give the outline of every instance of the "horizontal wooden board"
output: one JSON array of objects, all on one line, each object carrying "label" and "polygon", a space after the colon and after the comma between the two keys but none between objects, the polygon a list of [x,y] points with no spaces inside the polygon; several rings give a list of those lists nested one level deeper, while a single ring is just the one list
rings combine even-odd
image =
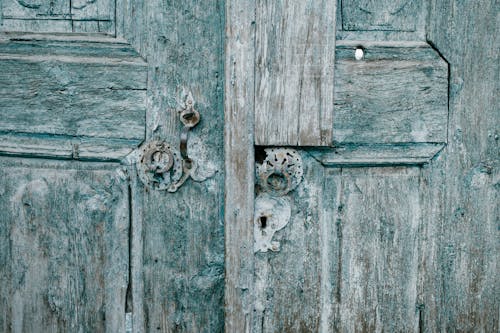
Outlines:
[{"label": "horizontal wooden board", "polygon": [[[334,145],[352,143],[358,144],[431,142],[436,143],[446,143],[446,132],[448,109],[448,65],[427,43],[395,42],[365,43],[364,42],[338,42],[336,51],[335,88],[335,106],[333,128]],[[363,48],[364,59],[356,60],[354,55],[356,48]]]},{"label": "horizontal wooden board", "polygon": [[335,14],[336,0],[318,0],[290,1],[258,1],[256,8],[255,69],[255,140],[257,145],[304,145],[313,146],[328,145],[331,141],[331,126],[333,107],[333,79],[335,47]]},{"label": "horizontal wooden board", "polygon": [[444,144],[426,143],[410,143],[408,144],[400,144],[396,145],[390,144],[358,145],[346,145],[332,148],[316,149],[309,152],[325,166],[338,167],[380,166],[401,165],[421,165],[430,162],[443,148]]},{"label": "horizontal wooden board", "polygon": [[[117,42],[66,40],[46,40],[26,39],[13,35],[8,38],[0,39],[0,152],[11,153],[30,154],[23,145],[14,148],[15,141],[23,141],[23,137],[31,136],[31,147],[44,146],[52,140],[69,141],[83,147],[88,147],[87,152],[94,152],[100,150],[92,148],[94,140],[96,146],[113,146],[115,151],[136,147],[145,137],[145,125],[147,70],[145,61],[126,43]],[[10,146],[9,150],[1,149],[6,145]],[[88,157],[100,158],[90,153]]]},{"label": "horizontal wooden board", "polygon": [[0,281],[0,332],[124,332],[124,319],[125,297],[128,283],[129,223],[128,184],[115,171],[118,165],[111,163],[93,163],[49,161],[45,160],[0,158]]},{"label": "horizontal wooden board", "polygon": [[15,134],[5,133],[0,135],[0,155],[13,156],[21,156],[44,157],[63,159],[88,160],[103,161],[119,161],[132,152],[137,143],[133,140],[86,138],[73,138],[66,136],[40,135],[13,133]]}]

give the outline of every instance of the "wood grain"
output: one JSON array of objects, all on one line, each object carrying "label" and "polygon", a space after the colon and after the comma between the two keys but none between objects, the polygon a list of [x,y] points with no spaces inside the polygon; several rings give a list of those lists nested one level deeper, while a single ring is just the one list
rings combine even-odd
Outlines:
[{"label": "wood grain", "polygon": [[[355,143],[359,144],[429,142],[446,143],[446,128],[448,112],[448,64],[427,43],[391,42],[372,43],[353,41],[339,42],[336,53],[335,86],[335,107],[333,127],[333,139],[335,144]],[[363,48],[364,57],[361,61],[354,58],[355,48]]]},{"label": "wood grain", "polygon": [[409,332],[418,331],[418,318],[416,309],[417,289],[417,276],[419,259],[418,232],[423,212],[419,194],[419,168],[363,168],[361,169],[342,169],[340,201],[335,203],[338,213],[335,221],[337,242],[339,256],[338,261],[337,280],[334,291],[338,303],[337,324],[340,331],[351,332],[396,331]]},{"label": "wood grain", "polygon": [[316,146],[327,145],[331,143],[332,130],[331,126],[333,109],[333,76],[335,48],[335,16],[336,0],[308,1],[259,1],[256,5],[255,68],[255,141],[257,145],[295,145]]},{"label": "wood grain", "polygon": [[[70,148],[67,143],[76,144],[81,148],[80,155],[85,158],[103,159],[103,147],[111,147],[115,154],[109,154],[110,159],[122,157],[141,142],[144,138],[145,132],[146,87],[147,71],[144,60],[127,44],[110,40],[104,42],[60,40],[50,41],[33,38],[21,38],[16,35],[11,35],[0,42],[0,112],[2,119],[0,126],[1,149],[3,153],[14,154],[31,154],[34,149],[39,156],[44,152],[48,156],[67,156]],[[51,146],[55,149],[44,149]]]},{"label": "wood grain", "polygon": [[226,26],[224,104],[225,124],[224,132],[225,174],[225,200],[224,204],[225,234],[225,333],[237,332],[250,333],[254,322],[254,274],[253,233],[255,166],[254,149],[254,122],[255,94],[254,89],[255,79],[254,75],[255,61],[255,3],[243,0],[226,2]]},{"label": "wood grain", "polygon": [[46,32],[85,32],[115,34],[115,0],[54,0],[49,2],[39,1],[26,1],[4,0],[0,9],[0,30],[5,31]]},{"label": "wood grain", "polygon": [[423,1],[399,0],[366,1],[360,0],[342,0],[342,26],[344,30],[353,30],[368,31],[372,30],[383,31],[416,31],[419,20],[423,15],[421,9]]},{"label": "wood grain", "polygon": [[2,282],[0,286],[0,331],[6,332],[123,331],[125,298],[128,279],[128,230],[129,226],[127,184],[116,175],[117,164],[68,163],[2,158],[0,170],[0,225],[0,275]]},{"label": "wood grain", "polygon": [[[146,139],[160,138],[178,147],[181,127],[178,111],[183,90],[191,92],[201,117],[200,123],[190,132],[188,152],[204,171],[211,169],[217,171],[214,177],[200,184],[189,180],[175,194],[145,189],[140,182],[141,189],[133,189],[134,196],[141,196],[142,208],[142,266],[133,267],[132,276],[143,276],[132,288],[143,288],[143,309],[133,309],[144,314],[142,331],[167,332],[221,332],[224,326],[224,192],[223,122],[224,112],[223,98],[224,58],[224,1],[118,1],[118,35],[126,39],[147,60],[148,70],[146,129]],[[136,258],[135,262],[140,266],[140,261]]]},{"label": "wood grain", "polygon": [[425,251],[420,278],[422,312],[424,331],[458,331],[495,332],[499,330],[499,280],[498,267],[500,248],[498,223],[500,214],[499,209],[499,111],[498,107],[499,51],[498,1],[466,2],[447,0],[443,1],[431,1],[429,39],[450,62],[450,100],[449,143],[439,159],[426,170],[424,177],[427,222],[422,241]]}]

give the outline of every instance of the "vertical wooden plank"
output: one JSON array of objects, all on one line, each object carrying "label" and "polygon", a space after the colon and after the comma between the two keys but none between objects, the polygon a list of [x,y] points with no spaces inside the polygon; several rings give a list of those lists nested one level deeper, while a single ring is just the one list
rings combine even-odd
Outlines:
[{"label": "vertical wooden plank", "polygon": [[303,145],[310,146],[331,145],[333,102],[333,74],[335,51],[335,16],[336,0],[274,1],[261,0],[256,3],[255,80],[256,87],[255,110],[255,140],[257,145]]},{"label": "vertical wooden plank", "polygon": [[145,332],[144,303],[144,285],[143,262],[144,236],[143,232],[144,226],[144,205],[143,201],[144,197],[144,189],[139,179],[134,176],[137,170],[133,165],[128,168],[128,174],[130,179],[129,192],[129,206],[131,223],[130,228],[130,247],[129,290],[127,290],[127,300],[126,315],[130,316],[132,321],[132,332]]},{"label": "vertical wooden plank", "polygon": [[129,227],[127,187],[126,181],[118,176],[115,170],[118,166],[111,164],[107,166],[100,164],[1,159],[0,178],[0,280],[0,331],[5,332],[81,332],[92,331],[123,332],[125,300],[128,278],[128,245]]},{"label": "vertical wooden plank", "polygon": [[144,325],[146,331],[171,332],[220,332],[224,327],[224,255],[223,192],[223,91],[224,1],[155,1],[123,1],[124,14],[120,13],[119,34],[132,43],[147,61],[149,67],[148,82],[147,140],[158,138],[164,139],[174,147],[178,146],[181,126],[178,113],[182,91],[191,91],[195,101],[195,108],[201,113],[201,122],[190,132],[188,153],[199,164],[201,173],[212,169],[220,172],[202,184],[189,180],[175,193],[144,189],[143,206],[143,231]]},{"label": "vertical wooden plank", "polygon": [[251,331],[254,302],[254,288],[253,283],[254,273],[253,240],[254,190],[254,139],[253,135],[254,119],[254,72],[255,4],[251,1],[235,0],[226,2],[226,27],[224,101],[225,126],[224,130],[225,138],[224,146],[225,160],[225,261],[225,332],[229,333],[236,332],[246,333]]},{"label": "vertical wooden plank", "polygon": [[418,255],[418,230],[422,212],[419,194],[419,168],[361,168],[359,169],[342,169],[343,188],[339,204],[343,212],[338,221],[339,253],[339,280],[338,291],[339,312],[336,319],[341,331],[354,332],[402,331],[407,332],[418,331],[418,318],[416,314]]},{"label": "vertical wooden plank", "polygon": [[425,174],[427,196],[426,209],[428,216],[425,247],[427,260],[422,264],[424,268],[421,275],[423,314],[424,331],[498,332],[500,304],[498,299],[500,282],[498,267],[500,249],[498,224],[499,218],[499,158],[498,99],[499,65],[498,2],[493,0],[469,2],[448,0],[444,1],[431,1],[428,38],[450,63],[450,86],[448,144],[440,159],[435,161]]},{"label": "vertical wooden plank", "polygon": [[341,278],[340,274],[341,270],[342,246],[342,230],[341,230],[344,207],[342,202],[343,194],[343,188],[342,169],[338,168],[326,168],[323,172],[321,195],[319,199],[320,246],[321,248],[321,295],[320,332],[340,332],[340,296]]}]

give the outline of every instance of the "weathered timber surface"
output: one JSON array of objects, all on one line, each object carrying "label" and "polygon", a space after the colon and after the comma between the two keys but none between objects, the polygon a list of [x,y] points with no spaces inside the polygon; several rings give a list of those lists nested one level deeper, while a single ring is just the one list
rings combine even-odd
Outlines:
[{"label": "weathered timber surface", "polygon": [[417,280],[419,265],[419,232],[423,215],[419,184],[420,167],[353,168],[326,168],[303,152],[305,172],[303,183],[292,194],[292,218],[286,228],[276,233],[275,237],[281,244],[280,252],[256,255],[256,314],[254,332],[351,332],[399,331],[404,332],[418,331],[419,320],[417,306]]},{"label": "weathered timber surface", "polygon": [[[499,178],[498,129],[498,37],[491,38],[491,31],[498,30],[494,2],[475,3],[443,2],[434,1],[431,5],[429,40],[443,56],[425,46],[419,50],[409,46],[408,42],[400,43],[396,64],[418,58],[414,71],[429,66],[427,75],[416,76],[410,72],[400,72],[399,83],[385,95],[383,102],[406,100],[412,95],[417,96],[406,116],[398,121],[392,115],[384,121],[396,120],[406,131],[391,131],[394,127],[377,124],[383,113],[366,122],[362,117],[352,122],[352,137],[333,149],[315,150],[310,152],[325,168],[323,173],[307,173],[302,188],[293,196],[317,191],[318,184],[325,183],[317,198],[318,208],[310,208],[312,219],[318,214],[320,236],[311,231],[305,236],[294,224],[301,213],[297,212],[288,226],[276,234],[282,245],[282,251],[256,260],[256,280],[263,291],[257,294],[257,304],[262,306],[262,331],[324,331],[361,332],[384,331],[420,332],[453,331],[496,332],[499,328],[498,266],[499,238],[497,224],[499,218],[498,191]],[[324,296],[313,297],[305,289],[298,300],[295,295],[307,278],[300,278],[310,251],[316,254],[310,261],[308,274],[320,277],[316,286]],[[425,110],[420,103],[427,99],[431,114],[425,123],[428,131],[417,132],[410,129],[423,118],[416,116],[419,110]],[[347,56],[351,56],[357,42],[337,42],[336,64],[341,64],[343,45]],[[296,256],[301,239],[319,239],[320,250],[309,248],[300,256]],[[408,89],[400,81],[411,78],[412,84],[422,85],[422,79],[431,81],[438,78],[425,89],[409,90],[403,94],[400,89]],[[302,317],[320,318],[319,326],[299,327]],[[370,82],[364,84],[368,90],[358,94],[371,98],[385,82],[371,87]],[[292,302],[286,309],[274,302],[286,294]],[[448,81],[448,66],[442,57],[449,63],[450,121],[447,125]],[[334,126],[344,126],[347,122],[335,116]],[[288,311],[292,312],[297,320],[288,325]],[[281,255],[279,268],[268,264]],[[372,45],[364,42],[368,59]],[[433,96],[426,92],[434,88],[441,90]],[[352,118],[352,106],[343,114]],[[337,83],[342,77],[338,66],[336,74]],[[372,126],[378,130],[371,133],[363,130]],[[420,169],[410,166],[429,163]],[[385,168],[367,167],[384,164]],[[379,80],[382,70],[372,80]],[[391,136],[399,138],[390,144]],[[280,271],[279,275],[273,276],[272,271]],[[357,144],[347,144],[350,139]]]},{"label": "weathered timber surface", "polygon": [[115,0],[64,0],[42,1],[31,1],[3,0],[0,10],[0,30],[7,31],[44,32],[85,32],[115,34]]},{"label": "weathered timber surface", "polygon": [[[332,210],[336,210],[330,223],[335,224],[334,235],[330,241],[333,253],[339,256],[331,261],[337,263],[332,290],[336,308],[331,332],[334,328],[344,332],[375,332],[379,331],[398,332],[407,332],[418,331],[418,314],[416,309],[418,264],[419,252],[417,240],[422,211],[419,194],[419,168],[376,168],[342,169],[341,174],[335,178],[338,196],[336,201],[324,205],[333,205]],[[330,190],[328,185],[325,190]]]},{"label": "weathered timber surface", "polygon": [[95,138],[69,137],[71,136],[38,135],[27,133],[5,133],[0,135],[0,155],[15,156],[45,157],[63,159],[69,159],[99,161],[120,161],[132,151],[138,144],[138,140],[117,139]]},{"label": "weathered timber surface", "polygon": [[[370,42],[344,41],[337,43],[335,77],[335,103],[333,129],[333,142],[337,145],[354,143],[358,144],[432,142],[445,143],[448,111],[448,64],[428,44],[417,42]],[[355,60],[354,53],[359,46],[364,50],[364,59]]]},{"label": "weathered timber surface", "polygon": [[[178,146],[181,127],[178,110],[183,89],[191,92],[195,101],[195,108],[200,112],[201,122],[190,132],[188,152],[203,170],[212,169],[218,171],[215,176],[203,183],[196,183],[189,180],[174,194],[163,191],[148,191],[139,181],[132,190],[133,196],[141,196],[142,205],[143,265],[133,267],[132,276],[143,276],[144,316],[140,317],[141,309],[134,310],[134,323],[143,321],[145,325],[135,325],[137,330],[160,332],[221,332],[224,326],[224,273],[223,170],[223,124],[224,110],[223,103],[224,1],[122,1],[117,16],[117,31],[119,36],[125,38],[148,62],[148,73],[146,131],[147,139],[158,138],[164,139],[173,146]],[[142,288],[140,281],[131,288]],[[140,216],[136,216],[135,226]]]},{"label": "weathered timber surface", "polygon": [[254,152],[254,78],[255,59],[254,55],[255,41],[255,2],[243,0],[226,1],[226,28],[224,102],[225,126],[224,130],[225,184],[225,200],[224,204],[225,236],[225,333],[237,332],[248,333],[252,331],[254,312],[254,270],[253,235],[255,163]]},{"label": "weathered timber surface", "polygon": [[378,31],[414,31],[418,28],[419,19],[423,16],[421,8],[424,1],[418,0],[389,0],[375,1],[353,0],[341,0],[342,6],[342,30],[367,31],[373,30]]},{"label": "weathered timber surface", "polygon": [[335,44],[335,20],[336,0],[323,0],[319,1],[307,0],[305,1],[258,1],[256,5],[255,36],[255,139],[256,145],[288,145],[327,146],[331,143],[332,132],[334,68]]},{"label": "weathered timber surface", "polygon": [[[107,159],[118,159],[124,156],[144,140],[145,131],[146,90],[147,70],[145,62],[128,44],[111,39],[99,39],[95,41],[72,40],[61,38],[52,41],[31,36],[8,34],[1,37],[0,44],[0,153],[9,154],[30,155],[34,153],[41,156]],[[104,151],[111,150],[109,155]]]},{"label": "weathered timber surface", "polygon": [[499,268],[500,238],[498,223],[500,218],[499,203],[500,176],[499,139],[499,105],[498,96],[499,68],[498,50],[499,41],[498,1],[483,1],[469,2],[446,0],[442,1],[431,1],[428,38],[450,63],[450,99],[449,144],[439,157],[425,172],[422,182],[425,186],[424,197],[426,204],[423,210],[426,221],[422,237],[423,258],[420,279],[420,301],[425,307],[422,314],[425,332],[444,331],[469,332],[499,332],[500,290]]},{"label": "weathered timber surface", "polygon": [[128,277],[128,254],[129,218],[127,184],[116,172],[117,164],[106,164],[3,158],[0,161],[0,272],[0,331],[8,332],[123,332],[125,299]]},{"label": "weathered timber surface", "polygon": [[330,148],[316,149],[310,151],[311,155],[313,156],[325,166],[336,167],[355,167],[378,166],[411,165],[422,165],[427,163],[443,149],[444,144],[422,143],[408,143],[406,144],[376,144],[354,145],[349,145]]},{"label": "weathered timber surface", "polygon": [[[315,130],[317,123],[333,132],[333,145],[372,144],[380,143],[391,144],[422,142],[446,143],[446,128],[448,112],[448,65],[429,44],[422,42],[381,42],[339,41],[336,48],[335,71],[335,97],[333,117],[319,114],[317,118],[314,110],[322,110],[313,104],[333,101],[310,91],[300,93],[280,94],[279,89],[256,85],[255,128],[255,140],[258,145],[332,145],[331,141],[327,144],[319,141],[323,136]],[[300,104],[295,98],[315,100],[310,109],[302,108],[300,112],[309,120],[309,125],[300,122],[292,108]],[[293,91],[293,79],[287,78],[281,88]],[[355,49],[361,47],[364,52],[364,59],[356,60],[354,56]],[[267,97],[281,100],[272,107],[264,105]],[[267,76],[276,81],[276,73],[269,70]],[[304,132],[296,130],[297,126],[309,126]],[[267,91],[259,91],[260,87],[266,87]],[[297,135],[304,139],[294,140]],[[256,80],[260,80],[258,70]],[[296,105],[290,108],[287,104]]]},{"label": "weathered timber surface", "polygon": [[389,41],[426,41],[426,21],[428,10],[428,1],[424,0],[381,0],[375,1],[353,0],[339,0],[337,15],[337,27],[336,32],[337,40]]}]

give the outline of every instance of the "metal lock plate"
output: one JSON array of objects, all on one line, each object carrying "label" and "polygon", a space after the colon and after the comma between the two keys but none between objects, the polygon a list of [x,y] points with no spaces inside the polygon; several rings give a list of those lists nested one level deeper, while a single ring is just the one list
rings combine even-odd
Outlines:
[{"label": "metal lock plate", "polygon": [[281,196],[285,195],[297,187],[302,180],[303,172],[302,161],[298,152],[292,149],[280,148],[269,148],[265,150],[267,156],[263,163],[257,166],[257,181],[263,192],[266,192],[277,196]]},{"label": "metal lock plate", "polygon": [[181,132],[180,139],[179,150],[177,150],[170,145],[163,141],[157,140],[152,141],[146,144],[140,149],[139,156],[137,163],[137,168],[141,181],[148,187],[159,190],[166,190],[169,192],[176,192],[190,177],[193,181],[200,182],[204,181],[209,177],[213,176],[214,172],[210,175],[204,176],[197,174],[199,164],[188,156],[188,135],[190,130],[200,122],[200,113],[194,109],[194,101],[191,93],[187,93],[182,108],[179,112],[180,120],[184,126]]},{"label": "metal lock plate", "polygon": [[296,150],[285,148],[269,148],[264,150],[266,154],[265,160],[256,166],[257,176],[257,183],[260,189],[255,200],[254,227],[254,252],[268,252],[268,250],[275,252],[280,250],[280,242],[273,240],[275,233],[283,228],[289,223],[291,216],[291,198],[286,195],[300,184],[303,174],[302,160],[300,155]]},{"label": "metal lock plate", "polygon": [[158,190],[163,190],[167,189],[173,184],[180,180],[183,172],[182,159],[178,151],[163,141],[155,140],[144,145],[140,152],[139,161],[137,164],[138,173],[141,180],[144,184]]}]

